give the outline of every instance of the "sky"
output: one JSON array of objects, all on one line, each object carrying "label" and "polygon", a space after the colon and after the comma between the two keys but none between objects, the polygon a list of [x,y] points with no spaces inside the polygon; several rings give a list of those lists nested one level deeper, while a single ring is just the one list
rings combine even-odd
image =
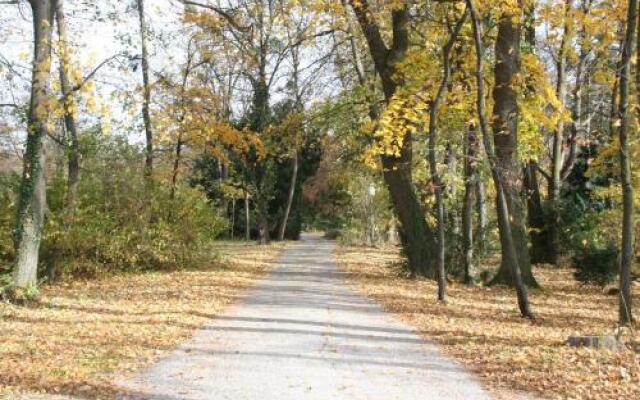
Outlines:
[{"label": "sky", "polygon": [[[140,115],[141,99],[139,88],[141,81],[141,70],[131,58],[140,54],[138,18],[134,0],[110,0],[102,1],[78,0],[65,2],[69,38],[76,52],[73,57],[79,61],[85,75],[106,59],[122,53],[127,55],[101,68],[94,78],[99,105],[103,105],[109,110],[107,117],[111,133],[127,135],[131,142],[141,142],[142,123]],[[32,46],[32,33],[31,10],[26,0],[20,0],[18,5],[0,4],[0,104],[7,103],[26,104],[29,98]],[[158,74],[175,72],[185,59],[185,38],[181,31],[185,26],[180,22],[185,7],[177,0],[145,0],[145,16],[153,39],[149,46],[152,78]],[[17,118],[13,108],[0,107],[0,148],[20,150],[24,132],[24,122]],[[320,98],[334,95],[337,89],[330,72],[326,77],[315,76],[320,82],[314,96]],[[286,81],[287,66],[285,65],[273,91],[272,102],[278,101],[284,96],[282,88]],[[81,129],[96,123],[98,116],[83,112],[80,121]],[[311,63],[318,58],[318,47],[305,50],[302,63]],[[304,71],[313,71],[308,64],[303,66]]]}]

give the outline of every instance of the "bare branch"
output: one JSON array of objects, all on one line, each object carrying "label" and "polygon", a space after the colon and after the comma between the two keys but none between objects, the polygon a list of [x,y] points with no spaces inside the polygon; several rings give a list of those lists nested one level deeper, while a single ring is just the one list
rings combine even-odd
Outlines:
[{"label": "bare branch", "polygon": [[212,5],[190,0],[178,0],[184,4],[207,9],[213,11],[228,21],[235,29],[246,32],[250,30],[251,28],[247,26],[243,26],[238,23],[230,11],[225,10],[219,7]]}]

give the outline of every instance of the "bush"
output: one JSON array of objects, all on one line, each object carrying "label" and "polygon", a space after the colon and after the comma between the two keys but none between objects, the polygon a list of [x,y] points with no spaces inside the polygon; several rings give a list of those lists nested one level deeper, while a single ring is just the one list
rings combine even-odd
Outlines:
[{"label": "bush", "polygon": [[8,271],[14,252],[12,237],[11,235],[15,218],[15,214],[14,209],[16,196],[19,186],[20,178],[18,174],[13,173],[0,174],[0,274],[4,272]]},{"label": "bush", "polygon": [[325,232],[324,237],[329,240],[335,240],[339,239],[342,235],[342,233],[340,229],[330,229]]},{"label": "bush", "polygon": [[[63,167],[48,171],[47,200],[48,209],[41,247],[39,276],[51,278],[70,276],[96,277],[109,272],[183,268],[194,266],[205,255],[209,261],[216,254],[211,249],[212,242],[226,227],[226,220],[200,189],[178,185],[175,195],[171,197],[170,182],[159,178],[151,184],[143,177],[143,158],[138,148],[127,143],[123,140],[87,134],[82,137],[82,174],[78,188],[77,208],[72,222],[65,218],[66,175]],[[4,201],[16,198],[18,178],[5,177],[0,179],[13,179],[11,185],[1,185],[0,193],[0,273],[9,271],[13,248],[10,235],[14,212],[13,201]],[[158,175],[162,173],[162,160],[157,160]],[[65,165],[53,162],[49,165]]]},{"label": "bush", "polygon": [[594,246],[585,246],[583,251],[576,253],[572,258],[573,264],[577,269],[575,276],[579,281],[591,283],[597,283],[603,286],[613,281],[617,275],[617,269],[619,250],[613,246],[602,247]]}]

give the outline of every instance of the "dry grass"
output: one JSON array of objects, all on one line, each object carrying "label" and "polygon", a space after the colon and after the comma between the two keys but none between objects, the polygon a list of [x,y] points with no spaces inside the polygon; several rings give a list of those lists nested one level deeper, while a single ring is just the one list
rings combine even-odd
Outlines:
[{"label": "dry grass", "polygon": [[0,303],[0,397],[22,392],[64,393],[89,397],[112,398],[118,390],[111,383],[109,375],[130,373],[147,364],[189,337],[208,320],[216,315],[240,293],[265,272],[284,246],[280,244],[264,247],[248,244],[224,242],[217,246],[223,258],[197,270],[121,275],[95,281],[75,282],[44,287],[41,300],[36,304],[26,308]]},{"label": "dry grass", "polygon": [[[343,247],[337,251],[340,264],[348,272],[352,282],[389,311],[396,313],[427,337],[440,341],[445,352],[462,362],[478,373],[489,388],[529,391],[547,398],[562,399],[640,399],[640,354],[632,351],[616,353],[610,351],[568,347],[564,343],[569,335],[611,334],[616,327],[617,297],[603,295],[599,287],[582,286],[574,281],[569,270],[539,269],[534,272],[544,289],[531,292],[532,307],[538,318],[535,324],[519,317],[514,292],[506,288],[469,287],[458,284],[449,285],[447,305],[436,302],[437,287],[434,282],[407,279],[399,272],[397,251],[393,248],[384,250]],[[640,304],[636,285],[635,304]]]}]

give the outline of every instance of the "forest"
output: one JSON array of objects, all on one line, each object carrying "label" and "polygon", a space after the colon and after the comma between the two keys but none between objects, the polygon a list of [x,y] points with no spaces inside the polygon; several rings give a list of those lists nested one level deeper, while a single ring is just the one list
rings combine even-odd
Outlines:
[{"label": "forest", "polygon": [[[295,257],[300,285],[322,284],[333,274],[342,274],[347,285],[403,320],[423,337],[446,346],[446,355],[468,367],[490,391],[517,391],[547,398],[586,399],[623,399],[640,395],[640,342],[636,331],[640,281],[637,245],[640,166],[636,164],[640,110],[640,8],[637,0],[137,0],[93,2],[85,0],[0,0],[0,357],[0,396],[34,392],[101,398],[121,398],[108,374],[136,371],[184,341],[248,289],[284,274],[277,260]],[[319,277],[325,245],[338,268]],[[113,334],[113,344],[87,340],[85,330]],[[77,318],[85,324],[65,333]],[[302,247],[312,255],[294,257]]]}]

